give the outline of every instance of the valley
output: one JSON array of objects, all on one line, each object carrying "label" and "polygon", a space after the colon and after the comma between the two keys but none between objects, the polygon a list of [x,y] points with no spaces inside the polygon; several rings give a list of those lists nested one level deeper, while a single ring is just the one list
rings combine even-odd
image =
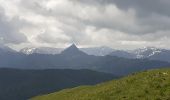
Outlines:
[{"label": "valley", "polygon": [[0,68],[0,100],[26,100],[34,96],[50,93],[56,91],[62,90],[63,89],[70,88],[82,85],[93,85],[102,82],[107,81],[118,78],[119,77],[111,74],[104,73],[88,70],[82,69],[82,70],[62,69],[55,69],[49,70],[51,69],[45,70],[32,70],[12,69],[4,69]]}]

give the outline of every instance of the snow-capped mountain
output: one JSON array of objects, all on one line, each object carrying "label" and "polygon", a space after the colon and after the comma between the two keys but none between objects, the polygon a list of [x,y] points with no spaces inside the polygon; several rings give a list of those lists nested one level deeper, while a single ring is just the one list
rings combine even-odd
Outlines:
[{"label": "snow-capped mountain", "polygon": [[148,58],[157,54],[161,53],[161,52],[165,50],[153,47],[145,47],[143,48],[137,49],[132,51],[131,53],[137,56],[135,57],[139,59],[142,58]]},{"label": "snow-capped mountain", "polygon": [[[60,54],[56,55],[36,54],[27,55],[19,53],[8,53],[0,54],[0,67],[3,68],[31,69],[87,69],[104,72],[108,73],[112,73],[116,75],[123,76],[135,72],[133,71],[138,71],[156,68],[163,68],[167,66],[170,66],[170,63],[161,61],[154,61],[139,59],[129,59],[116,57],[108,56],[97,56],[89,55],[85,53],[78,48],[74,44],[64,49]],[[32,52],[32,49],[30,49],[29,53]]]},{"label": "snow-capped mountain", "polygon": [[[59,54],[65,49],[63,48],[55,48],[43,47],[37,48],[31,47],[29,48],[24,48],[20,50],[20,52],[28,55],[36,53],[41,54]],[[81,48],[79,49],[89,55],[102,56],[108,55],[109,54],[114,51],[113,49],[108,47],[103,46],[101,47],[93,47],[89,48],[91,47],[87,48]]]},{"label": "snow-capped mountain", "polygon": [[157,60],[170,62],[170,50],[166,49],[162,49],[153,47],[144,47],[146,48],[135,50],[134,51],[135,55],[136,53],[136,58],[140,59],[141,58],[146,58],[152,60]]},{"label": "snow-capped mountain", "polygon": [[170,62],[170,50],[157,48],[153,47],[143,47],[145,48],[141,48],[133,50],[127,51],[121,50],[115,51],[109,54],[109,55],[114,56],[126,58],[135,59],[144,59],[157,60]]},{"label": "snow-capped mountain", "polygon": [[20,50],[20,52],[28,55],[36,53],[41,54],[60,54],[63,50],[63,48],[53,48],[47,47],[43,47],[37,48],[32,47],[28,48],[24,48]]},{"label": "snow-capped mountain", "polygon": [[89,55],[102,56],[109,55],[111,52],[116,51],[114,49],[104,46],[100,47],[96,47],[86,48],[80,48],[80,50],[81,50]]},{"label": "snow-capped mountain", "polygon": [[[166,61],[170,62],[170,50],[163,49],[152,47],[146,47],[133,50],[128,51],[124,50],[115,50],[111,48],[103,46],[101,47],[95,47],[83,48],[79,48],[79,50],[80,50],[89,55],[101,56],[105,56],[108,55],[120,57],[134,59],[148,59],[155,60]],[[41,47],[39,48],[27,48],[21,49],[21,51],[20,52],[28,55],[36,53],[41,54],[59,54],[63,52],[64,48],[53,48],[45,47]],[[3,47],[3,48],[8,49],[4,51],[11,51],[13,50],[7,47]],[[78,49],[73,43],[73,45],[71,47],[77,48]],[[1,50],[2,47],[0,47],[0,49],[1,53],[3,49]]]},{"label": "snow-capped mountain", "polygon": [[152,53],[154,55],[149,56],[148,59],[157,60],[170,62],[170,50],[165,49],[161,49],[158,51],[156,51]]}]

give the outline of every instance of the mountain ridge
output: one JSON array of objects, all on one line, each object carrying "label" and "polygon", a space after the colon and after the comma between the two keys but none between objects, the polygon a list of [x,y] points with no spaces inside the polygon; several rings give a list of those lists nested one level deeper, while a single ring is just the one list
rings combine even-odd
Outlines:
[{"label": "mountain ridge", "polygon": [[[27,47],[22,49],[18,52],[28,55],[36,53],[41,54],[51,54],[56,55],[54,54],[59,54],[65,49],[67,48],[60,48],[46,47],[38,47],[40,48],[32,47]],[[114,49],[104,46],[100,46],[102,47],[94,47],[80,48],[79,49],[85,53],[89,55],[101,56],[105,56],[109,54],[113,51],[114,51]]]},{"label": "mountain ridge", "polygon": [[0,56],[1,61],[0,62],[0,67],[3,68],[10,68],[29,69],[88,69],[102,72],[116,74],[114,75],[122,76],[126,75],[130,73],[137,72],[143,70],[159,68],[163,68],[167,66],[170,66],[170,63],[164,61],[145,59],[132,59],[120,57],[112,56],[109,55],[105,56],[99,56],[89,55],[83,52],[77,48],[74,44],[66,49],[60,54],[53,55],[45,54],[35,54],[27,55],[20,53],[9,53],[11,54],[5,53],[1,55]]},{"label": "mountain ridge", "polygon": [[[118,50],[103,46],[102,47],[98,47],[84,48],[78,48],[79,50],[84,52],[85,53],[89,55],[100,56],[104,56],[108,55],[120,57],[132,59],[144,59],[157,60],[170,62],[170,50],[166,49],[157,48],[153,47],[147,47],[131,50]],[[30,54],[38,53],[39,54],[51,54],[56,55],[54,54],[59,54],[66,49],[68,48],[63,49],[65,48],[48,48],[45,50],[44,50],[40,48],[29,48],[27,49],[23,49],[19,52],[29,55]]]}]

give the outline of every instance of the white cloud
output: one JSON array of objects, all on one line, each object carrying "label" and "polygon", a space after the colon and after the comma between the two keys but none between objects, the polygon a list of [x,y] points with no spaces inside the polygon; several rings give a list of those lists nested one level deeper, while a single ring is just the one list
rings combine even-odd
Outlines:
[{"label": "white cloud", "polygon": [[[0,6],[4,11],[4,15],[6,21],[0,24],[0,26],[5,27],[6,24],[8,24],[11,34],[13,30],[14,31],[13,35],[6,37],[6,39],[10,40],[18,40],[20,39],[23,41],[18,41],[22,44],[19,45],[14,42],[10,43],[9,45],[15,48],[20,48],[24,46],[60,46],[68,44],[74,42],[82,46],[84,45],[89,46],[95,45],[99,46],[102,45],[106,45],[115,48],[133,48],[145,46],[152,46],[167,47],[170,43],[169,38],[170,40],[169,30],[170,32],[170,24],[169,20],[170,18],[166,12],[162,13],[158,13],[159,9],[144,11],[148,8],[143,1],[141,4],[147,8],[142,8],[135,0],[135,4],[126,4],[121,1],[114,0],[114,1],[107,0],[107,2],[102,0],[99,1],[95,0],[93,2],[88,0],[84,1],[84,0],[31,0],[0,0]],[[22,40],[24,36],[26,36],[28,41],[27,42]],[[1,37],[5,34],[1,33]],[[153,1],[149,0],[147,3]],[[129,0],[130,2],[134,0]],[[155,3],[158,5],[160,3]],[[151,11],[151,13],[147,12]]]}]

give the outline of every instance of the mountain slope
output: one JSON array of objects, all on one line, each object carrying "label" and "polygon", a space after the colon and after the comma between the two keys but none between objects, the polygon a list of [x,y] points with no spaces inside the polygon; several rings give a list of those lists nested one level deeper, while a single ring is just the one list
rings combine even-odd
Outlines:
[{"label": "mountain slope", "polygon": [[9,47],[2,44],[0,44],[0,54],[9,53],[15,53],[18,52],[10,48]]},{"label": "mountain slope", "polygon": [[122,79],[118,80],[116,80],[93,86],[83,86],[71,89],[62,90],[62,91],[46,95],[33,98],[32,100],[169,100],[170,98],[170,69],[162,69],[160,70],[155,70],[142,72],[138,74],[131,75]]},{"label": "mountain slope", "polygon": [[145,47],[145,48],[133,50],[131,53],[136,55],[136,58],[141,59],[147,58],[148,59],[153,60],[157,60],[170,62],[170,50],[166,49],[162,49],[153,47]]},{"label": "mountain slope", "polygon": [[89,55],[101,56],[105,56],[108,55],[114,51],[114,49],[104,46],[100,47],[96,47],[86,48],[81,48],[79,49]]},{"label": "mountain slope", "polygon": [[126,51],[122,50],[117,50],[116,52],[116,50],[109,54],[109,55],[114,56],[126,58],[133,59],[145,59],[156,60],[170,62],[170,50],[166,49],[162,49],[153,47],[143,47],[145,48],[141,48],[133,50]]},{"label": "mountain slope", "polygon": [[0,100],[25,100],[33,96],[35,96],[41,94],[45,94],[67,88],[73,87],[81,85],[92,85],[101,82],[110,80],[116,78],[114,75],[103,73],[98,72],[89,70],[75,70],[67,69],[61,70],[57,69],[47,70],[27,70],[9,69],[0,69]]},{"label": "mountain slope", "polygon": [[143,47],[145,48],[141,48],[133,50],[116,50],[109,54],[110,55],[119,57],[130,58],[143,59],[148,58],[161,53],[165,51],[164,49],[161,49],[153,47]]},{"label": "mountain slope", "polygon": [[111,56],[123,57],[124,58],[135,59],[136,57],[136,55],[132,53],[127,52],[122,50],[116,50],[109,54]]},{"label": "mountain slope", "polygon": [[170,50],[162,50],[161,53],[158,53],[153,55],[148,58],[148,59],[157,60],[170,62]]},{"label": "mountain slope", "polygon": [[165,50],[153,47],[143,47],[145,48],[140,48],[132,51],[131,53],[135,54],[137,59],[138,57],[139,59],[142,58],[148,58],[155,55],[160,53],[164,51]]},{"label": "mountain slope", "polygon": [[43,47],[36,48],[32,47],[33,48],[29,47],[31,48],[24,48],[19,51],[22,53],[28,55],[36,53],[39,54],[54,54],[52,55],[56,54],[60,54],[62,52],[63,48],[57,48]]},{"label": "mountain slope", "polygon": [[61,55],[71,57],[85,56],[87,55],[87,54],[77,48],[75,44],[73,44],[61,52]]}]

